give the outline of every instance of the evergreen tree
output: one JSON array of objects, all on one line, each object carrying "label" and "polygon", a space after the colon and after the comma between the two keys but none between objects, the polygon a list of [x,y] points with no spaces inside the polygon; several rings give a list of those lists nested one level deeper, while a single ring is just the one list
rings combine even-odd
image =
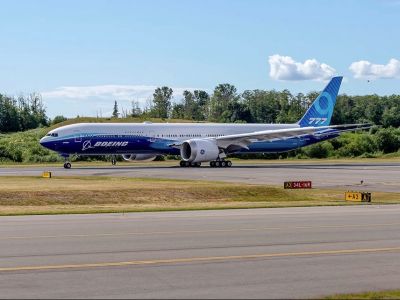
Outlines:
[{"label": "evergreen tree", "polygon": [[112,116],[114,118],[118,118],[119,114],[118,105],[117,101],[115,100],[113,109]]}]

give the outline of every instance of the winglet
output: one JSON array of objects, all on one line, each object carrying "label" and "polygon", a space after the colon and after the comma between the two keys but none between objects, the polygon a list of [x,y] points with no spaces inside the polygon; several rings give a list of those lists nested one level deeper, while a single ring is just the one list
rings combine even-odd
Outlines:
[{"label": "winglet", "polygon": [[302,118],[298,123],[302,127],[312,126],[313,127],[326,126],[330,124],[331,119],[336,101],[336,99],[343,77],[339,76],[337,77],[333,77],[326,87],[321,93],[315,100]]}]

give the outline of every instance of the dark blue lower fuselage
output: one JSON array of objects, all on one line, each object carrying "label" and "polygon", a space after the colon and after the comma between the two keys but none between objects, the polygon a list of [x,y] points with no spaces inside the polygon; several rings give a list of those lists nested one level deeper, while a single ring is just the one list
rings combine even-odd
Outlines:
[{"label": "dark blue lower fuselage", "polygon": [[[100,136],[80,137],[72,136],[64,139],[41,142],[43,146],[59,153],[64,156],[73,154],[76,155],[107,155],[112,154],[116,155],[121,154],[139,154],[176,155],[180,154],[179,148],[171,147],[171,144],[177,144],[176,140],[143,136],[105,135]],[[276,153],[289,151],[295,149],[316,143],[331,138],[337,137],[339,135],[329,135],[329,137],[317,137],[313,135],[272,141],[254,142],[247,147],[250,149],[241,149],[231,153]]]}]

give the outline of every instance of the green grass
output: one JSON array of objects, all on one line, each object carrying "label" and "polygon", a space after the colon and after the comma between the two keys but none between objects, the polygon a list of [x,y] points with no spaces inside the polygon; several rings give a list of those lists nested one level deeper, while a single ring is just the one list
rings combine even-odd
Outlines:
[{"label": "green grass", "polygon": [[[2,177],[0,183],[0,215],[39,214],[84,213],[183,210],[211,209],[244,208],[289,207],[347,205],[365,205],[360,203],[344,202],[344,191],[315,189],[309,190],[286,190],[281,187],[232,183],[166,179],[101,177],[56,177],[49,179],[37,177]],[[379,204],[389,204],[400,203],[400,193],[391,193],[375,192],[373,196],[373,202]]]},{"label": "green grass", "polygon": [[323,299],[361,299],[359,300],[367,299],[400,299],[400,290],[387,290],[389,291],[369,292],[354,294],[341,294],[329,296]]}]

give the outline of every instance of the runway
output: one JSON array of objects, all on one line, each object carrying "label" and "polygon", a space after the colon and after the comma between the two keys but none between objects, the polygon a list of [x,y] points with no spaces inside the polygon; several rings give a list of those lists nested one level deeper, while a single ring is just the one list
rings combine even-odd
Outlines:
[{"label": "runway", "polygon": [[304,164],[285,162],[286,163],[256,164],[237,163],[231,168],[212,168],[208,167],[194,168],[182,168],[175,166],[158,165],[150,164],[101,167],[74,167],[68,171],[61,167],[30,167],[0,168],[0,176],[41,176],[42,171],[52,171],[54,176],[117,176],[132,177],[186,179],[220,181],[274,185],[283,185],[283,181],[296,180],[311,180],[314,187],[320,188],[358,189],[363,181],[362,190],[371,191],[400,192],[400,163],[385,163],[381,162],[371,163],[310,163]]},{"label": "runway", "polygon": [[119,214],[5,217],[0,218],[0,298],[293,298],[316,297],[337,293],[366,291],[398,288],[400,280],[400,205],[384,206],[332,207],[207,211]]}]

